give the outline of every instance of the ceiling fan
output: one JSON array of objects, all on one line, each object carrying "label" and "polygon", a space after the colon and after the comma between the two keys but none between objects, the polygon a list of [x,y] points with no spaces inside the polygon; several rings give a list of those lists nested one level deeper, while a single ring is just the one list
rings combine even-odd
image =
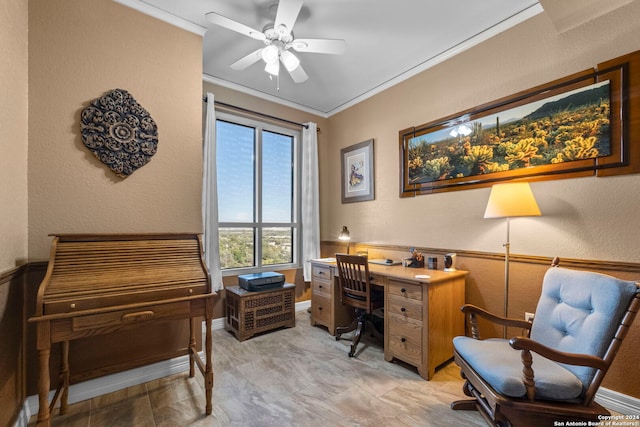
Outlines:
[{"label": "ceiling fan", "polygon": [[300,60],[290,49],[300,52],[331,54],[343,54],[346,50],[346,41],[338,39],[295,39],[292,30],[303,4],[303,0],[280,0],[278,5],[274,23],[266,25],[263,30],[259,31],[214,12],[206,13],[207,20],[214,24],[221,26],[265,43],[265,47],[260,48],[231,64],[231,68],[235,70],[243,70],[262,59],[265,64],[265,71],[273,76],[279,76],[280,62],[291,76],[294,82],[299,83],[306,81],[308,76],[300,64]]}]

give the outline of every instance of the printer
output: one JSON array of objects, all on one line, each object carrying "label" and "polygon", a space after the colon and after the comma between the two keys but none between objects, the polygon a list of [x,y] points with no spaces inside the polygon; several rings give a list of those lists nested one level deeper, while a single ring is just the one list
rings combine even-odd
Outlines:
[{"label": "printer", "polygon": [[268,272],[242,275],[238,275],[239,286],[248,291],[260,291],[278,288],[283,286],[285,282],[285,277],[282,273]]}]

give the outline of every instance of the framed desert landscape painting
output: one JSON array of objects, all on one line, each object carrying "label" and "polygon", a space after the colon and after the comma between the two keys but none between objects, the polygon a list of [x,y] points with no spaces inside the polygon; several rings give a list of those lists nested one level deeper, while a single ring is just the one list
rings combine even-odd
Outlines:
[{"label": "framed desert landscape painting", "polygon": [[421,194],[481,187],[508,180],[535,180],[628,173],[635,160],[631,152],[625,118],[630,116],[631,105],[627,94],[631,89],[627,82],[625,62],[611,61],[592,70],[588,70],[431,122],[399,131],[400,159],[400,197],[409,197]]}]

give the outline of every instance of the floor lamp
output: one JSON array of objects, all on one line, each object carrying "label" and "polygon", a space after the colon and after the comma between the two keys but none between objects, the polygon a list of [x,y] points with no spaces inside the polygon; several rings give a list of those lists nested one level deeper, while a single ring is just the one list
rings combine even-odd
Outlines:
[{"label": "floor lamp", "polygon": [[[507,224],[507,231],[505,247],[504,299],[504,317],[508,317],[509,283],[510,227],[509,223],[510,217],[540,216],[541,213],[528,182],[518,182],[493,185],[485,211],[484,218],[506,218]],[[503,337],[506,338],[507,326],[505,325],[503,329]]]}]

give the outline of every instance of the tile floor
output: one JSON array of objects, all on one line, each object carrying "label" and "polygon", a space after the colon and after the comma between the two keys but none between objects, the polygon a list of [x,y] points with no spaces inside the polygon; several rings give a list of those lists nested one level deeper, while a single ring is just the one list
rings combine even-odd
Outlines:
[{"label": "tile floor", "polygon": [[[424,381],[413,368],[400,363],[384,362],[382,343],[366,336],[356,358],[348,358],[348,340],[336,341],[324,328],[309,326],[309,313],[301,311],[296,314],[296,327],[272,332],[240,342],[223,329],[213,332],[214,376],[213,414],[204,416],[204,393],[201,374],[191,379],[185,372],[70,405],[68,414],[62,416],[54,412],[52,426],[91,427],[240,426],[244,427],[329,426],[485,426],[481,416],[473,412],[452,411],[449,407],[451,401],[464,397],[458,368],[452,363],[439,370],[431,381]],[[29,426],[35,425],[36,416],[32,416]]]}]

